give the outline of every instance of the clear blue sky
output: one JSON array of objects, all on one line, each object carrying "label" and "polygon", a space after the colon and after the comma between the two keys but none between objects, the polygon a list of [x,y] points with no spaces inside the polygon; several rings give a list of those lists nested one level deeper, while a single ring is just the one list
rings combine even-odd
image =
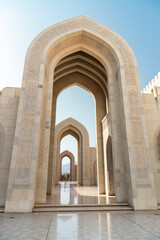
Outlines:
[{"label": "clear blue sky", "polygon": [[[75,16],[84,15],[96,20],[110,28],[122,36],[129,44],[133,50],[136,56],[139,68],[140,80],[142,89],[160,70],[160,0],[61,0],[57,1],[53,0],[0,0],[0,90],[6,86],[13,86],[20,87],[22,78],[25,54],[30,43],[37,34],[46,28],[58,22]],[[87,129],[91,127],[90,120],[83,119],[82,123],[88,120]],[[58,100],[63,103],[58,106],[64,109],[63,100]],[[61,116],[58,121],[63,120],[66,115],[64,110],[64,117]],[[74,96],[74,90],[69,96],[66,89],[66,95],[70,98],[73,93]],[[81,97],[81,90],[78,95]],[[94,110],[90,112],[94,114]],[[91,102],[90,105],[89,109],[91,109]]]}]

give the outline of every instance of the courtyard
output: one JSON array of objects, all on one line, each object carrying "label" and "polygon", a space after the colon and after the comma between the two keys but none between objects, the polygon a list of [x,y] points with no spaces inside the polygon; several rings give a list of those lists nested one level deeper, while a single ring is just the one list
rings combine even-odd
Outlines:
[{"label": "courtyard", "polygon": [[156,240],[160,239],[160,211],[143,211],[99,212],[59,213],[33,213],[5,214],[0,214],[0,240],[52,240],[56,239],[61,240],[96,240],[100,239],[111,240],[122,240],[120,239],[129,240]]},{"label": "courtyard", "polygon": [[115,203],[115,196],[111,196],[109,197],[104,194],[99,195],[98,192],[98,187],[96,186],[81,186],[76,183],[78,182],[71,182],[63,183],[65,182],[60,182],[59,185],[57,185],[53,186],[52,193],[52,195],[47,195],[47,197],[46,204],[63,205],[72,205],[87,204],[91,205],[93,204],[97,205],[98,204],[104,204]]},{"label": "courtyard", "polygon": [[159,38],[160,20],[160,0],[133,0],[67,1],[40,0],[36,1],[1,1],[0,6],[0,153],[0,240],[153,240],[160,239],[160,80],[159,59],[160,47]]}]

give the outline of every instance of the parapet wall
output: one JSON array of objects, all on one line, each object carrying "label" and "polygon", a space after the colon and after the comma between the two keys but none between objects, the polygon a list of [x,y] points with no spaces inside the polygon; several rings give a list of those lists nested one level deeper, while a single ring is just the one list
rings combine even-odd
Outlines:
[{"label": "parapet wall", "polygon": [[160,94],[160,72],[153,78],[155,79],[152,79],[150,83],[143,89],[142,93],[147,94],[154,94],[154,97],[158,97]]}]

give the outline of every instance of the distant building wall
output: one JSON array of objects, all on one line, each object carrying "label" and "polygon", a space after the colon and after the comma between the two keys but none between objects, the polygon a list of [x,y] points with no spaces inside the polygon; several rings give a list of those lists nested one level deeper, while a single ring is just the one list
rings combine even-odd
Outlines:
[{"label": "distant building wall", "polygon": [[8,181],[9,172],[10,168],[10,164],[12,152],[14,137],[16,123],[18,107],[19,103],[20,92],[20,88],[4,88],[0,95],[0,206],[4,206],[5,204],[6,196]]},{"label": "distant building wall", "polygon": [[73,181],[77,181],[77,165],[74,166],[75,168],[74,174]]},{"label": "distant building wall", "polygon": [[95,147],[91,147],[89,148],[90,164],[90,181],[91,185],[97,185],[97,167],[94,166],[97,165],[96,150],[96,148]]}]

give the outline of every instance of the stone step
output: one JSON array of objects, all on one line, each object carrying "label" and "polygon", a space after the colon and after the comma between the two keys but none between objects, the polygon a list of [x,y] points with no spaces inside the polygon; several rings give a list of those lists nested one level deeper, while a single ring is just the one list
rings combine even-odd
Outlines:
[{"label": "stone step", "polygon": [[[129,206],[127,205],[129,204],[123,205],[118,204],[120,205],[84,205],[80,204],[82,205],[36,205],[34,209],[33,208],[33,212],[76,212],[93,211],[126,211],[133,210],[133,208]],[[4,213],[4,208],[0,208],[0,213]]]},{"label": "stone step", "polygon": [[0,207],[0,213],[4,213],[4,207]]},{"label": "stone step", "polygon": [[108,204],[36,204],[35,207],[38,208],[51,208],[49,207],[56,208],[64,208],[69,207],[67,208],[78,207],[85,207],[83,208],[88,207],[107,207],[122,206],[129,206],[128,203],[112,203]]},{"label": "stone step", "polygon": [[103,206],[99,205],[95,206],[76,206],[78,205],[71,206],[67,205],[62,207],[63,206],[43,207],[38,207],[36,206],[33,210],[33,212],[77,212],[94,211],[128,211],[133,210],[133,208],[129,206],[109,206],[107,205]]}]

